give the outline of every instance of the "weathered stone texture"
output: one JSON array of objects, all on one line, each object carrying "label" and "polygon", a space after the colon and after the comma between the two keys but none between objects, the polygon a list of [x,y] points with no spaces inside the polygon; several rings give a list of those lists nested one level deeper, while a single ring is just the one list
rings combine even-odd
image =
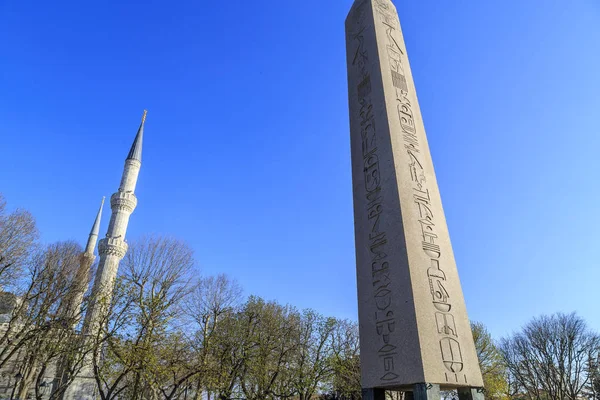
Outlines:
[{"label": "weathered stone texture", "polygon": [[356,0],[346,20],[346,32],[352,163],[361,355],[362,383],[365,388],[396,388],[426,382],[447,387],[482,386],[482,380],[431,158],[396,9],[389,0]]}]

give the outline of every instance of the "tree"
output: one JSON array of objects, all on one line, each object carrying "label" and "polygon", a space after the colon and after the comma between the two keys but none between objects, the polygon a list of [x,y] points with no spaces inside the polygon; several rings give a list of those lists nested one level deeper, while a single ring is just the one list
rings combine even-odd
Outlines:
[{"label": "tree", "polygon": [[209,393],[213,391],[219,400],[228,400],[241,391],[239,382],[244,368],[250,361],[251,351],[254,346],[253,338],[259,326],[259,314],[246,309],[246,304],[233,312],[224,314],[213,335],[213,340],[210,349],[210,356],[214,361],[210,370]]},{"label": "tree", "polygon": [[587,369],[587,372],[589,376],[589,382],[585,390],[585,392],[590,399],[595,400],[600,400],[600,352],[596,359],[590,358]]},{"label": "tree", "polygon": [[133,400],[142,399],[173,398],[197,371],[187,371],[182,367],[184,359],[179,364],[174,362],[189,345],[182,345],[183,337],[178,320],[182,314],[182,299],[190,293],[190,277],[194,264],[191,249],[185,244],[175,239],[160,237],[147,237],[130,245],[129,250],[122,262],[119,277],[120,281],[116,291],[108,321],[113,330],[106,330],[101,341],[107,343],[104,361],[95,366],[95,374],[101,398],[105,400],[123,397]]},{"label": "tree", "polygon": [[481,371],[483,376],[484,386],[486,393],[486,398],[497,400],[505,399],[507,391],[506,369],[500,352],[487,329],[482,323],[476,322],[471,322],[471,329]]},{"label": "tree", "polygon": [[249,343],[240,372],[239,382],[244,396],[247,400],[261,400],[279,398],[289,398],[295,393],[286,375],[290,372],[288,368],[293,352],[298,344],[295,340],[298,323],[298,316],[296,311],[289,306],[283,306],[273,302],[267,302],[260,298],[251,296],[243,308],[244,320],[249,322]]},{"label": "tree", "polygon": [[338,320],[335,327],[332,337],[332,351],[331,360],[333,372],[328,381],[329,393],[328,398],[346,400],[357,400],[361,399],[361,378],[360,365],[359,342],[359,332],[358,325],[355,321],[345,320]]},{"label": "tree", "polygon": [[559,313],[549,316],[542,316],[531,321],[519,332],[501,341],[500,349],[505,363],[512,378],[519,386],[521,394],[528,399],[543,400],[562,400],[567,399],[574,400],[581,395],[586,387],[593,378],[589,368],[598,357],[600,349],[600,339],[598,335],[588,329],[584,320],[574,313],[568,314]]},{"label": "tree", "polygon": [[218,370],[223,366],[218,364],[219,357],[214,353],[217,337],[217,330],[221,324],[222,320],[229,318],[235,313],[242,299],[242,290],[238,283],[225,275],[202,277],[185,301],[185,311],[195,327],[193,343],[198,365],[201,365],[202,373],[197,375],[195,387],[195,397],[199,400],[204,389],[210,393],[212,387],[218,386]]},{"label": "tree", "polygon": [[[61,356],[79,349],[73,349],[72,343],[74,315],[66,315],[64,311],[65,301],[75,284],[74,278],[79,265],[81,247],[74,242],[61,242],[49,246],[31,257],[22,280],[23,289],[15,297],[14,306],[5,329],[0,338],[0,367],[5,365],[10,360],[18,359],[20,363],[19,373],[22,375],[16,396],[24,398],[32,386],[37,388],[48,368],[57,362]],[[36,391],[36,398],[40,396]]]},{"label": "tree", "polygon": [[17,281],[26,264],[28,257],[32,255],[38,238],[38,231],[33,216],[28,212],[24,210],[16,210],[10,213],[6,212],[6,201],[0,193],[0,291],[2,291],[13,288]]},{"label": "tree", "polygon": [[333,364],[331,360],[333,335],[337,322],[334,318],[326,318],[313,310],[304,310],[299,320],[299,325],[296,334],[297,347],[292,356],[290,368],[292,386],[299,400],[310,400],[323,386],[333,372]]}]

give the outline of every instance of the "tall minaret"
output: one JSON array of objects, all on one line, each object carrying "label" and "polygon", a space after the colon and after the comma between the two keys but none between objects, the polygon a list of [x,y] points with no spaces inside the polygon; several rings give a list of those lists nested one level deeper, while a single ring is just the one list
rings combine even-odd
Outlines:
[{"label": "tall minaret", "polygon": [[[71,324],[74,330],[81,320],[83,299],[85,293],[88,287],[90,270],[95,258],[94,252],[98,238],[102,211],[105,199],[104,196],[89,235],[85,249],[80,256],[80,264],[73,279],[73,290],[65,296],[64,303],[64,315],[67,321]],[[72,360],[66,355],[60,359],[57,366],[55,383],[59,389],[68,379],[69,371],[72,366]]]},{"label": "tall minaret", "polygon": [[98,238],[103,206],[105,199],[103,196],[102,201],[90,233],[88,239],[85,250],[81,255],[80,260],[80,265],[74,278],[75,287],[72,293],[72,297],[67,300],[67,308],[66,313],[67,317],[73,321],[73,325],[75,326],[80,322],[81,306],[83,302],[83,298],[88,286],[90,269],[95,259],[94,252]]},{"label": "tall minaret", "polygon": [[118,267],[127,250],[127,245],[125,237],[129,219],[137,204],[137,199],[134,194],[141,165],[143,134],[143,130],[147,111],[144,112],[140,126],[125,162],[125,166],[118,191],[112,195],[110,201],[112,213],[107,232],[106,237],[99,241],[98,248],[100,259],[92,292],[93,301],[86,317],[84,330],[85,334],[95,333],[95,329],[99,328],[97,324],[100,310],[98,304],[101,298],[103,304],[108,304],[111,298]]},{"label": "tall minaret", "polygon": [[[101,323],[106,306],[110,303],[120,261],[126,253],[128,247],[125,241],[125,237],[130,215],[134,210],[137,204],[137,199],[134,194],[141,165],[143,134],[143,130],[147,111],[144,112],[140,126],[125,162],[125,166],[118,191],[112,195],[110,201],[112,213],[106,237],[99,241],[98,248],[100,259],[94,282],[91,301],[85,317],[82,333],[85,339],[94,338],[102,327]],[[88,353],[84,359],[82,367],[63,396],[62,400],[92,400],[96,398],[96,385],[93,373],[93,353]]]}]

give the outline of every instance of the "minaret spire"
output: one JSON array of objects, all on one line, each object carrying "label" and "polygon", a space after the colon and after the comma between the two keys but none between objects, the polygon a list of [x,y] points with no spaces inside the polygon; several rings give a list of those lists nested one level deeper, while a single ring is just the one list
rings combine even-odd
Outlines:
[{"label": "minaret spire", "polygon": [[[84,340],[95,337],[102,326],[104,313],[110,303],[120,261],[126,254],[128,248],[125,238],[130,216],[137,205],[137,199],[134,193],[141,165],[143,133],[147,111],[144,110],[142,120],[126,160],[119,188],[110,198],[110,203],[112,212],[105,239],[101,239],[98,244],[98,252],[100,257],[92,291],[91,298],[85,318],[82,331]],[[85,356],[81,369],[63,396],[63,400],[93,400],[96,385],[93,372],[93,354],[89,353]],[[97,237],[96,224],[89,238]]]},{"label": "minaret spire", "polygon": [[105,198],[103,195],[102,201],[95,220],[88,238],[85,251],[86,254],[93,254],[99,234],[100,223],[102,214],[103,205],[104,205]]},{"label": "minaret spire", "polygon": [[129,153],[127,159],[132,159],[137,160],[141,162],[142,152],[143,136],[144,124],[146,119],[147,111],[148,110],[144,110],[140,126],[137,133],[134,141],[132,145]]}]

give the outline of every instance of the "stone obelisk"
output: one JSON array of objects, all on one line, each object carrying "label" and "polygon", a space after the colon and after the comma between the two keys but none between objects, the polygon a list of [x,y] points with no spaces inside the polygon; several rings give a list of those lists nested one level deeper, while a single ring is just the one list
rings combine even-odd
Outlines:
[{"label": "stone obelisk", "polygon": [[415,397],[439,397],[440,388],[460,388],[461,397],[480,395],[475,389],[483,385],[464,300],[412,76],[396,9],[390,0],[356,0],[346,20],[346,35],[352,166],[361,358],[362,384],[367,398],[381,398],[384,388],[412,391]]}]

